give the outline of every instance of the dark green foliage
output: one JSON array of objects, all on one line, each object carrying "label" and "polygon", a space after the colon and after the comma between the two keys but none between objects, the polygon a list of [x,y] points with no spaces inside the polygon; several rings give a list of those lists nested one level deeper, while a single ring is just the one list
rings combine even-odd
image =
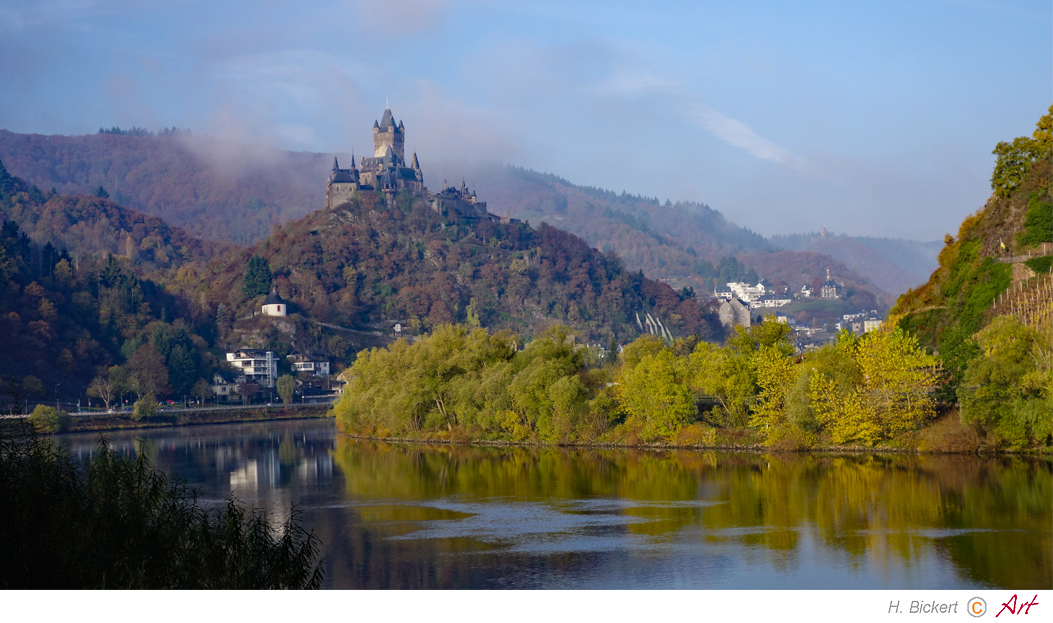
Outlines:
[{"label": "dark green foliage", "polygon": [[1020,244],[1025,247],[1053,241],[1053,203],[1046,192],[1035,192],[1028,201],[1028,209],[1025,217],[1024,230],[1019,233],[1017,239]]},{"label": "dark green foliage", "polygon": [[1049,273],[1053,264],[1053,256],[1044,256],[1030,259],[1025,262],[1026,265],[1037,274],[1045,274]]},{"label": "dark green foliage", "polygon": [[267,294],[270,290],[272,279],[272,275],[266,259],[257,255],[253,255],[249,260],[246,270],[244,280],[244,284],[242,290],[246,298],[253,298]]},{"label": "dark green foliage", "polygon": [[7,424],[0,428],[0,589],[296,589],[320,587],[323,570],[315,565],[320,542],[301,527],[296,509],[275,536],[264,512],[242,508],[233,497],[222,510],[208,510],[199,505],[194,491],[181,482],[170,483],[164,475],[155,471],[143,452],[133,459],[116,454],[102,441],[95,456],[80,467],[64,450],[22,428]]},{"label": "dark green foliage", "polygon": [[118,126],[114,126],[109,129],[107,129],[100,127],[98,134],[108,134],[126,136],[135,136],[139,137],[148,136],[153,136],[153,133],[145,128],[134,126],[129,129],[122,129]]},{"label": "dark green foliage", "polygon": [[198,377],[198,367],[191,352],[196,354],[196,350],[192,351],[181,345],[173,347],[168,357],[169,379],[174,395],[178,397],[189,396],[194,383]]},{"label": "dark green foliage", "polygon": [[99,186],[95,192],[95,196],[102,199],[109,199],[109,193],[105,190],[103,186]]}]

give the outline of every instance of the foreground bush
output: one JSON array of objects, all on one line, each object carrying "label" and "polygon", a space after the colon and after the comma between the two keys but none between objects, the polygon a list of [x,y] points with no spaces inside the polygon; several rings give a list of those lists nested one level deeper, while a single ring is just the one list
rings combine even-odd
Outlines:
[{"label": "foreground bush", "polygon": [[0,428],[0,589],[241,589],[318,588],[322,580],[322,571],[315,563],[319,546],[318,538],[302,529],[296,509],[276,534],[263,511],[245,511],[232,498],[222,510],[205,510],[197,504],[195,492],[179,482],[170,483],[164,475],[155,471],[142,452],[134,459],[115,454],[103,440],[96,454],[81,468],[66,451],[28,429],[8,424]]}]

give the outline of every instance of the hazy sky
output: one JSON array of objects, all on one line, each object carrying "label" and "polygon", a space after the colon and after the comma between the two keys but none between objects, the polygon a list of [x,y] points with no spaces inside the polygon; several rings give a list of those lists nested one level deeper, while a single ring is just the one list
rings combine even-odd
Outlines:
[{"label": "hazy sky", "polygon": [[855,2],[503,2],[436,0],[312,2],[305,7],[285,2],[0,0],[0,129],[47,134],[84,134],[104,126],[189,127],[196,133],[299,151],[371,151],[371,127],[387,100],[407,128],[407,148],[417,150],[429,186],[429,162],[498,160],[564,176],[573,182],[668,199],[701,201],[762,234],[828,229],[841,233],[933,239],[956,230],[962,219],[987,199],[994,144],[1030,132],[1053,101],[1053,6],[1050,1],[930,0]]}]

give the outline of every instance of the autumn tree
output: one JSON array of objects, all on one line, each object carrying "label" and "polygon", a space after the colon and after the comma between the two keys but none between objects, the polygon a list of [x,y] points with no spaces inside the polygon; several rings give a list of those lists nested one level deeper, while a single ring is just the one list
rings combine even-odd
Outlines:
[{"label": "autumn tree", "polygon": [[128,371],[130,387],[140,401],[145,395],[164,396],[170,392],[168,370],[163,357],[151,342],[140,346],[129,360],[128,365]]},{"label": "autumn tree", "polygon": [[209,383],[206,379],[199,378],[194,384],[191,390],[191,394],[200,401],[201,404],[205,404],[209,399],[213,397],[213,392]]},{"label": "autumn tree", "polygon": [[690,422],[697,412],[693,393],[689,385],[690,374],[688,359],[676,357],[670,350],[663,349],[654,354],[647,353],[624,375],[619,394],[629,414],[628,422],[639,424],[648,436],[666,437]]},{"label": "autumn tree", "polygon": [[859,442],[870,445],[913,429],[934,413],[934,404],[929,394],[934,383],[936,359],[922,350],[916,339],[897,329],[872,331],[856,341],[844,333],[838,345],[850,353],[859,370],[860,380],[848,392],[829,374],[817,374],[811,377],[809,391],[817,419],[836,443]]},{"label": "autumn tree", "polygon": [[283,375],[277,379],[277,386],[278,394],[287,407],[292,402],[296,385],[296,379],[290,375]]}]

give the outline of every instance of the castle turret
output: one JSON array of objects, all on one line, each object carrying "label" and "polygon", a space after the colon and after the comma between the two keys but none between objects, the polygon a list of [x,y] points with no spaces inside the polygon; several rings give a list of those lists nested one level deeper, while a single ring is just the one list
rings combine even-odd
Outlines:
[{"label": "castle turret", "polygon": [[385,153],[384,146],[390,146],[391,150],[397,158],[399,163],[404,162],[404,127],[401,122],[396,126],[390,108],[386,108],[384,112],[383,116],[380,122],[375,122],[373,131],[374,135],[375,157],[380,157]]}]

